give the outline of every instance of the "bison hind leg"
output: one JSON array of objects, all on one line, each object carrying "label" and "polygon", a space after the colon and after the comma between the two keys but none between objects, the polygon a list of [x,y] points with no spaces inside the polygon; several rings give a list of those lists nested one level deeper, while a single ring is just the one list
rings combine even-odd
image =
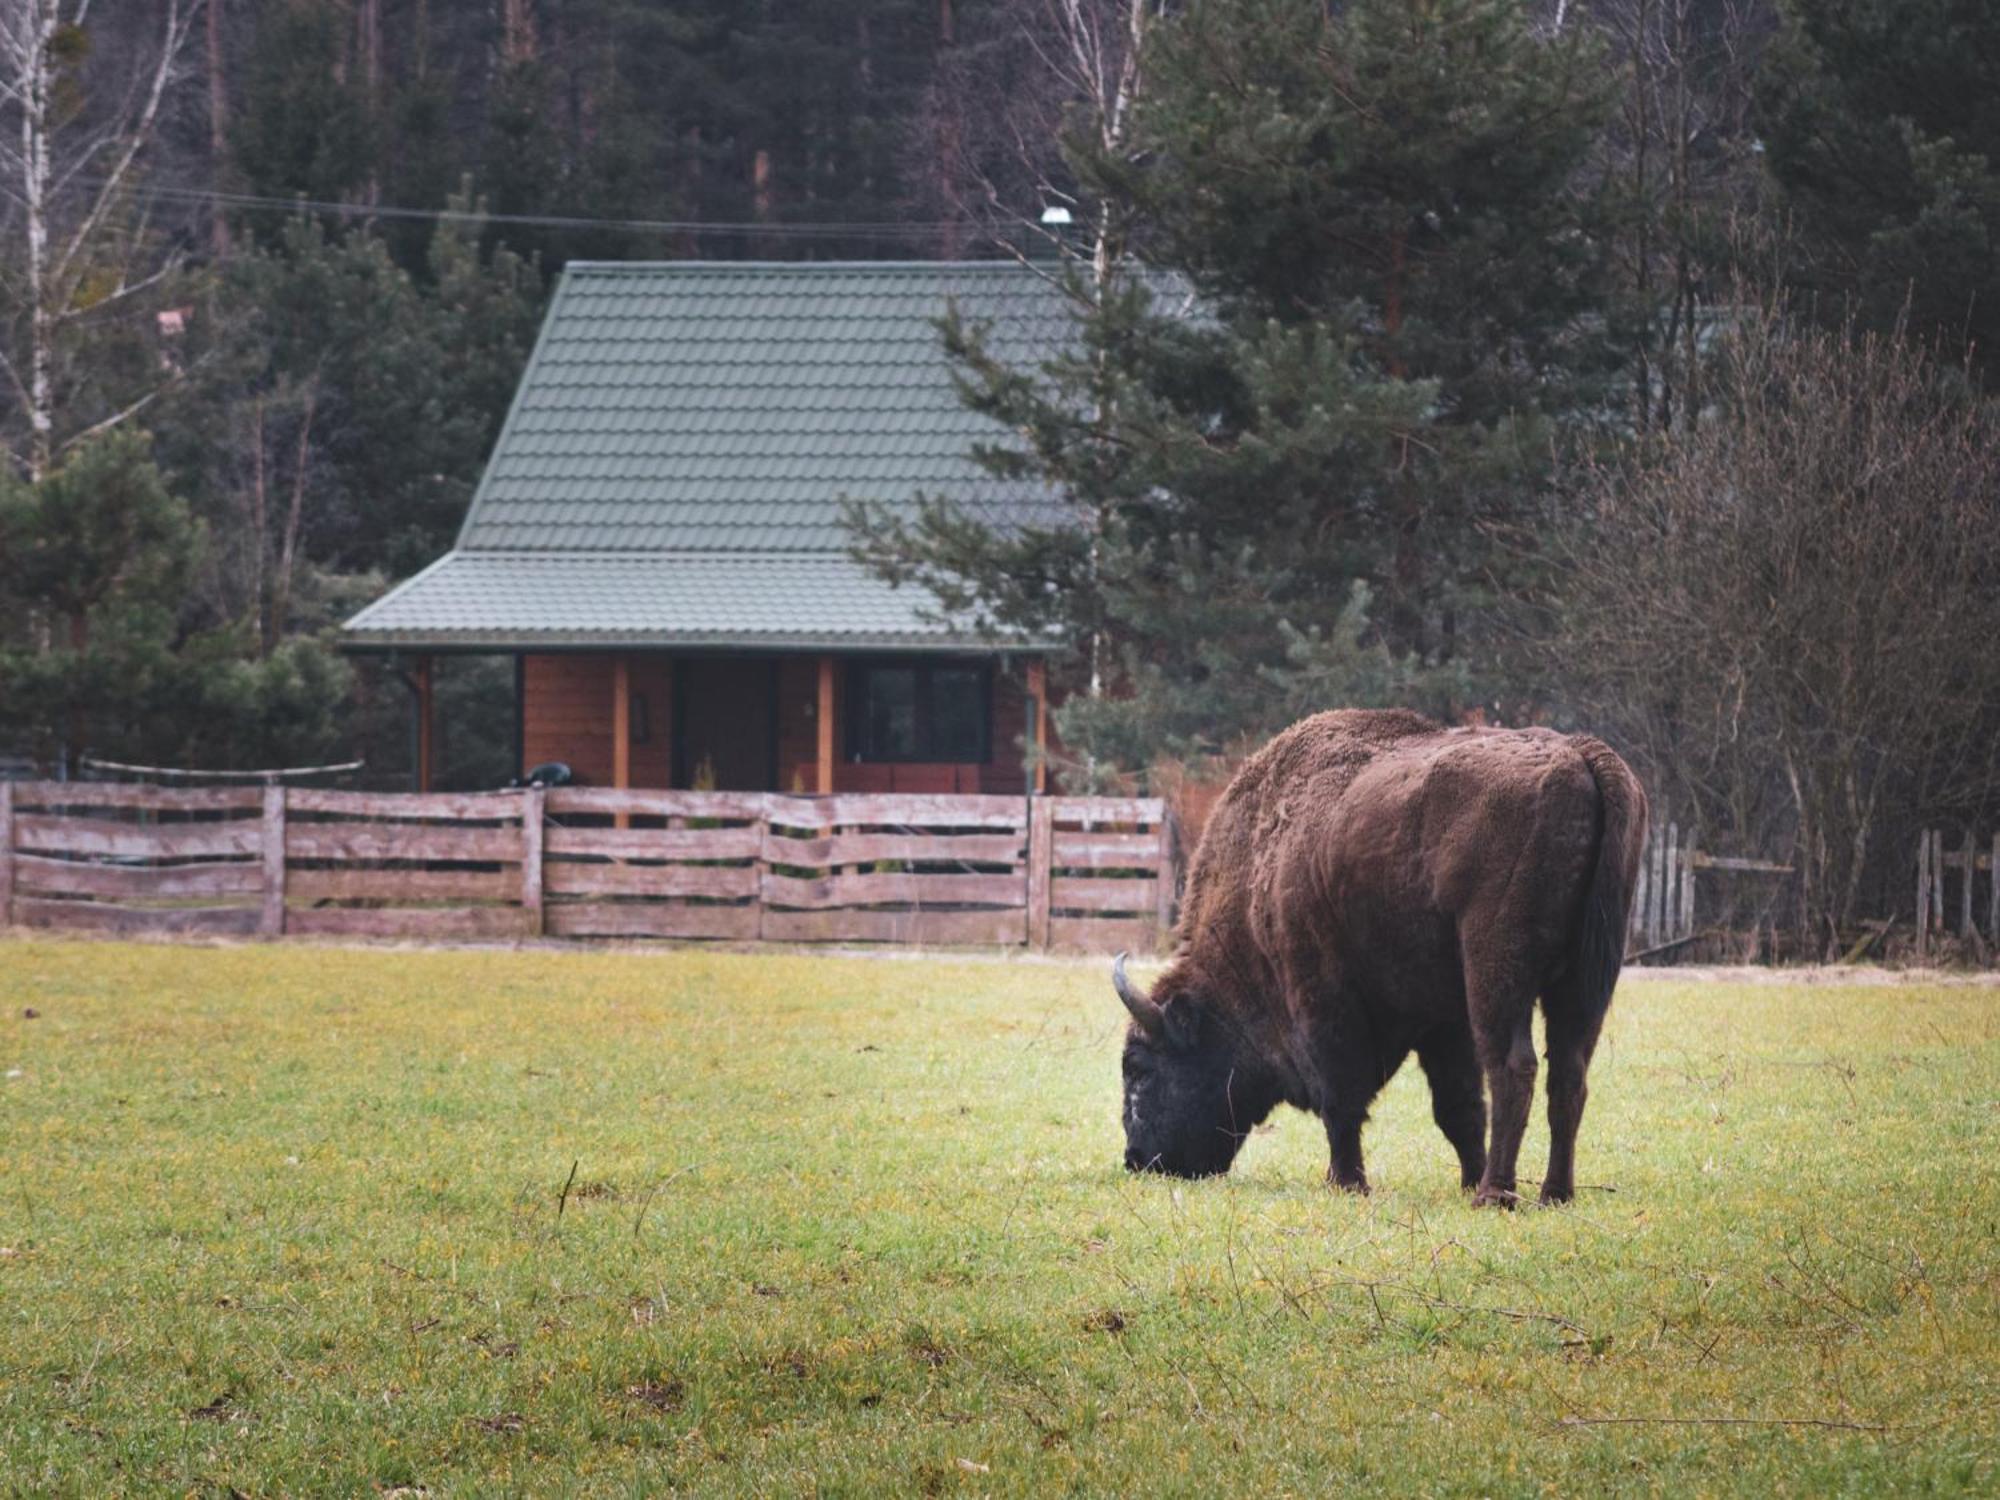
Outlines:
[{"label": "bison hind leg", "polygon": [[1467,962],[1468,1008],[1476,1050],[1491,1096],[1490,1145],[1483,1173],[1473,1200],[1475,1206],[1512,1207],[1517,1200],[1516,1185],[1517,1159],[1532,1103],[1538,1066],[1533,1044],[1532,1023],[1537,986],[1532,982],[1521,982],[1504,964],[1483,965]]},{"label": "bison hind leg", "polygon": [[1456,1153],[1461,1167],[1461,1188],[1475,1190],[1483,1177],[1487,1158],[1485,1138],[1487,1119],[1481,1070],[1469,1026],[1450,1024],[1433,1033],[1418,1047],[1418,1057],[1429,1082],[1434,1120]]},{"label": "bison hind leg", "polygon": [[1549,1160],[1539,1199],[1545,1206],[1566,1203],[1574,1197],[1574,1149],[1587,1096],[1587,1075],[1604,1017],[1604,1007],[1592,1003],[1567,976],[1550,987],[1543,999],[1547,1036],[1548,1078],[1546,1083],[1551,1142]]}]

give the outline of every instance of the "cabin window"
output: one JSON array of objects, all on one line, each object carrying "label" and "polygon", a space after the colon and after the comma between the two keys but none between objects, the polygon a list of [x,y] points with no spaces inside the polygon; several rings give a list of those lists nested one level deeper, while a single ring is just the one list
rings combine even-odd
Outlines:
[{"label": "cabin window", "polygon": [[850,666],[847,685],[847,748],[850,761],[867,763],[898,762],[982,764],[989,760],[991,685],[989,668],[981,664],[895,661],[861,661]]}]

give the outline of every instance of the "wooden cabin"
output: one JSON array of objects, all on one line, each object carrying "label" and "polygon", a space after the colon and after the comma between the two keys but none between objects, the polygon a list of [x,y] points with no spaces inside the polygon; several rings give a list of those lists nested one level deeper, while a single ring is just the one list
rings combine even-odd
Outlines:
[{"label": "wooden cabin", "polygon": [[454,549],[346,623],[345,647],[401,658],[418,687],[417,785],[431,784],[432,661],[443,653],[504,653],[515,658],[520,767],[561,760],[583,784],[735,790],[1018,793],[1047,787],[1040,748],[1049,742],[1042,641],[972,636],[936,620],[926,591],[892,587],[851,559],[841,512],[849,500],[914,507],[920,494],[979,508],[1001,524],[1051,516],[1045,490],[993,478],[971,460],[971,448],[1006,434],[958,400],[936,324],[951,304],[988,325],[1002,357],[1027,365],[1061,347],[1068,326],[1059,290],[1034,269],[1010,263],[676,263],[572,263],[565,271]]}]

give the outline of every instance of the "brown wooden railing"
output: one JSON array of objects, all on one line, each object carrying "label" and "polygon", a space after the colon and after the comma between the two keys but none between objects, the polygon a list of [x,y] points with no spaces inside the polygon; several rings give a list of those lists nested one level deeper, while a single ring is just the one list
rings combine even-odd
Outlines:
[{"label": "brown wooden railing", "polygon": [[1179,862],[1172,819],[1158,799],[946,795],[796,795],[576,788],[469,794],[381,794],[269,786],[188,790],[131,784],[0,782],[0,924],[105,932],[422,939],[646,938],[1018,945],[1089,952],[1159,949],[1171,928]]}]

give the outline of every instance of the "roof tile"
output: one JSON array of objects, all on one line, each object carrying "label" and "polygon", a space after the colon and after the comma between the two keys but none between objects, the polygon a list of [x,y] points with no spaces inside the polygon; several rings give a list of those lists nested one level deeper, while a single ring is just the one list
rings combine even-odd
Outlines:
[{"label": "roof tile", "polygon": [[[1061,347],[1070,328],[1062,294],[1039,270],[1008,263],[929,263],[746,265],[573,265],[567,270],[461,536],[460,549],[728,550],[749,546],[840,552],[848,541],[838,518],[848,498],[906,504],[918,493],[1042,511],[1048,498],[1027,485],[996,483],[968,455],[971,443],[1005,435],[959,403],[934,322],[954,299],[968,317],[992,323],[996,342],[1014,359],[1041,358]],[[747,519],[762,501],[782,506],[768,522]]]}]

